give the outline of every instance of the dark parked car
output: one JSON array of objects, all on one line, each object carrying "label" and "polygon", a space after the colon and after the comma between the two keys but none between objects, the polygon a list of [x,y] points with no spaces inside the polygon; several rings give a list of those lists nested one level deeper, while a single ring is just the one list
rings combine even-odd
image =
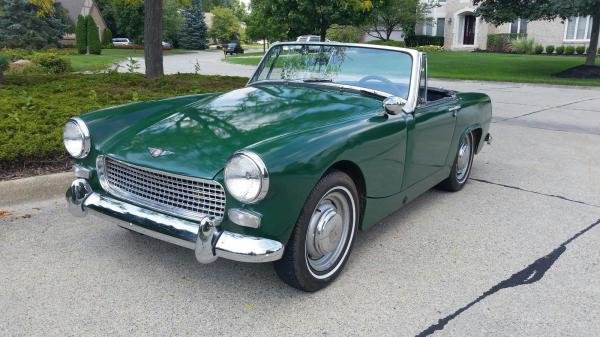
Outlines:
[{"label": "dark parked car", "polygon": [[240,44],[236,43],[228,43],[223,46],[223,50],[225,54],[225,55],[230,54],[232,55],[237,54],[242,54],[244,53],[244,49],[242,48]]},{"label": "dark parked car", "polygon": [[483,93],[459,92],[427,86],[427,54],[411,49],[369,45],[311,42],[275,43],[266,54],[246,87],[223,93],[202,94],[135,103],[96,111],[72,118],[64,128],[64,145],[75,161],[76,179],[66,192],[71,212],[78,217],[90,213],[106,216],[124,228],[191,249],[199,262],[208,263],[220,258],[246,262],[275,262],[276,273],[288,284],[306,291],[317,291],[337,278],[348,258],[358,231],[367,229],[434,186],[451,191],[459,191],[468,183],[474,157],[491,138],[489,132],[492,110],[490,98]]}]

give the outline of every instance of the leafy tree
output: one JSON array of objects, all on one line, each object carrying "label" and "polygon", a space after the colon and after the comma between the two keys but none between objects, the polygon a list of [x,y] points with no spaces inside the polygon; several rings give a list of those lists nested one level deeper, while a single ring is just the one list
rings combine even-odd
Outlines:
[{"label": "leafy tree", "polygon": [[553,20],[559,18],[564,19],[571,16],[585,16],[590,15],[593,20],[590,43],[585,64],[591,66],[595,64],[600,33],[600,1],[596,0],[474,0],[474,3],[479,5],[476,13],[481,16],[487,21],[497,25],[505,23],[511,22],[518,18],[525,18],[531,20]]},{"label": "leafy tree", "polygon": [[368,17],[367,22],[372,28],[366,33],[373,37],[383,40],[389,40],[394,30],[401,28],[405,35],[414,35],[414,28],[417,23],[424,22],[432,7],[437,6],[437,2],[422,2],[419,0],[374,0],[372,9]]},{"label": "leafy tree", "polygon": [[334,24],[327,30],[327,34],[326,36],[328,40],[339,42],[358,43],[364,31],[359,27],[344,25],[346,26]]},{"label": "leafy tree", "polygon": [[86,35],[88,52],[91,54],[95,54],[97,55],[101,54],[101,46],[99,36],[99,31],[98,27],[94,21],[92,16],[86,16],[86,25],[87,37]]},{"label": "leafy tree", "polygon": [[109,28],[105,28],[102,35],[102,41],[101,43],[102,47],[107,47],[111,46],[113,37],[112,32]]},{"label": "leafy tree", "polygon": [[143,39],[144,29],[144,5],[143,0],[102,0],[105,1],[111,1],[104,4],[104,9],[102,13],[107,13],[109,18],[114,19],[114,27],[111,28],[110,21],[106,22],[112,31],[114,36],[121,37],[126,37],[133,40],[137,43],[141,43]]},{"label": "leafy tree", "polygon": [[289,26],[285,22],[274,17],[268,14],[268,10],[269,0],[253,0],[251,3],[251,11],[246,20],[246,32],[245,32],[249,39],[256,40],[263,40],[263,50],[266,50],[266,41],[271,42],[286,39],[289,30]]},{"label": "leafy tree", "polygon": [[208,49],[207,31],[207,27],[204,19],[204,15],[202,9],[201,1],[197,0],[192,1],[192,6],[183,10],[184,22],[179,35],[179,44],[181,48],[190,49]]},{"label": "leafy tree", "polygon": [[366,16],[373,5],[372,0],[271,0],[268,10],[268,14],[281,20],[287,24],[290,28],[289,33],[293,39],[294,35],[309,34],[319,34],[323,42],[325,40],[327,29],[333,24],[346,25],[364,21],[364,17]]},{"label": "leafy tree", "polygon": [[67,25],[61,17],[56,15],[57,12],[62,11],[62,7],[58,4],[52,3],[53,9],[48,15],[42,13],[38,7],[24,0],[3,0],[0,4],[0,48],[4,47],[11,48],[37,49],[46,48],[52,46],[58,46],[58,42],[66,32]]},{"label": "leafy tree", "polygon": [[87,54],[87,21],[85,17],[80,14],[77,19],[76,28],[76,47],[79,54]]},{"label": "leafy tree", "polygon": [[172,43],[177,47],[179,44],[178,37],[179,33],[183,27],[185,12],[186,8],[182,9],[179,1],[175,0],[164,0],[163,4],[164,8],[162,22],[163,20],[163,39]]},{"label": "leafy tree", "polygon": [[239,40],[241,27],[239,19],[235,15],[233,11],[229,8],[223,7],[216,7],[212,9],[213,19],[212,26],[209,31],[209,36],[215,40],[221,42],[228,42],[232,40]]}]

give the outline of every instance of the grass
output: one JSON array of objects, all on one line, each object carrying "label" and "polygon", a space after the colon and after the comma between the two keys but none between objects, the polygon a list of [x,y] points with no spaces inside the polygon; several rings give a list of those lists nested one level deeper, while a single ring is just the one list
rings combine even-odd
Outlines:
[{"label": "grass", "polygon": [[[531,83],[540,83],[570,85],[579,85],[600,86],[600,80],[555,78],[551,75],[561,71],[584,63],[584,56],[563,56],[527,55],[488,53],[459,52],[445,52],[441,53],[429,53],[429,76],[435,78],[440,78],[470,80],[499,81]],[[257,65],[262,57],[262,53],[254,53],[227,57],[226,61],[231,63],[247,65]],[[600,57],[597,62],[600,66]]]},{"label": "grass", "polygon": [[166,76],[156,79],[149,79],[137,74],[96,74],[92,75],[71,74],[62,76],[39,75],[19,76],[7,76],[6,83],[0,90],[0,170],[15,168],[50,160],[66,159],[62,144],[62,128],[69,117],[104,107],[125,103],[187,94],[225,91],[244,86],[248,78],[183,74]]},{"label": "grass", "polygon": [[[73,71],[77,72],[86,71],[97,71],[106,69],[114,63],[125,60],[130,57],[143,57],[144,55],[143,50],[121,49],[103,49],[101,55],[80,55],[82,54],[67,55],[63,56],[70,61],[72,65]],[[164,55],[171,55],[185,53],[189,51],[174,49],[168,51],[164,51]]]}]

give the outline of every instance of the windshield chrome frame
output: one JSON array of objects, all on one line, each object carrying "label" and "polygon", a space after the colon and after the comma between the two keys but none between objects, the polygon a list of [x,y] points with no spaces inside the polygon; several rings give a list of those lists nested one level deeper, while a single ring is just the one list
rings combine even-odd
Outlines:
[{"label": "windshield chrome frame", "polygon": [[[253,84],[268,83],[268,82],[277,83],[296,83],[296,81],[276,80],[257,80],[260,71],[263,67],[266,61],[266,57],[271,51],[274,48],[287,45],[300,45],[346,47],[362,48],[386,50],[400,52],[407,54],[412,58],[412,66],[408,89],[407,102],[403,109],[405,113],[413,113],[418,103],[419,81],[420,70],[422,66],[421,63],[423,53],[413,49],[376,45],[352,43],[322,42],[301,42],[291,41],[289,42],[277,42],[271,45],[269,49],[263,56],[260,62],[247,83],[247,87]],[[380,91],[365,87],[353,86],[335,83],[319,83],[319,85],[356,90],[360,90],[380,96],[384,99],[389,97],[396,96],[391,93]]]}]

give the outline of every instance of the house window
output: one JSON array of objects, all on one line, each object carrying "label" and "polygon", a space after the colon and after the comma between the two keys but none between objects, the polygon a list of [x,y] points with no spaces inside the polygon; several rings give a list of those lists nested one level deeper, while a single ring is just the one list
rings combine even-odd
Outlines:
[{"label": "house window", "polygon": [[566,23],[564,39],[566,41],[589,41],[591,36],[592,18],[589,16],[585,17],[569,17]]},{"label": "house window", "polygon": [[528,20],[526,19],[516,19],[511,23],[510,28],[510,33],[515,34],[527,34],[527,30]]},{"label": "house window", "polygon": [[436,36],[444,36],[445,22],[445,18],[438,18],[436,21]]},{"label": "house window", "polygon": [[432,21],[428,21],[425,25],[425,35],[432,36],[433,34],[433,23]]}]

